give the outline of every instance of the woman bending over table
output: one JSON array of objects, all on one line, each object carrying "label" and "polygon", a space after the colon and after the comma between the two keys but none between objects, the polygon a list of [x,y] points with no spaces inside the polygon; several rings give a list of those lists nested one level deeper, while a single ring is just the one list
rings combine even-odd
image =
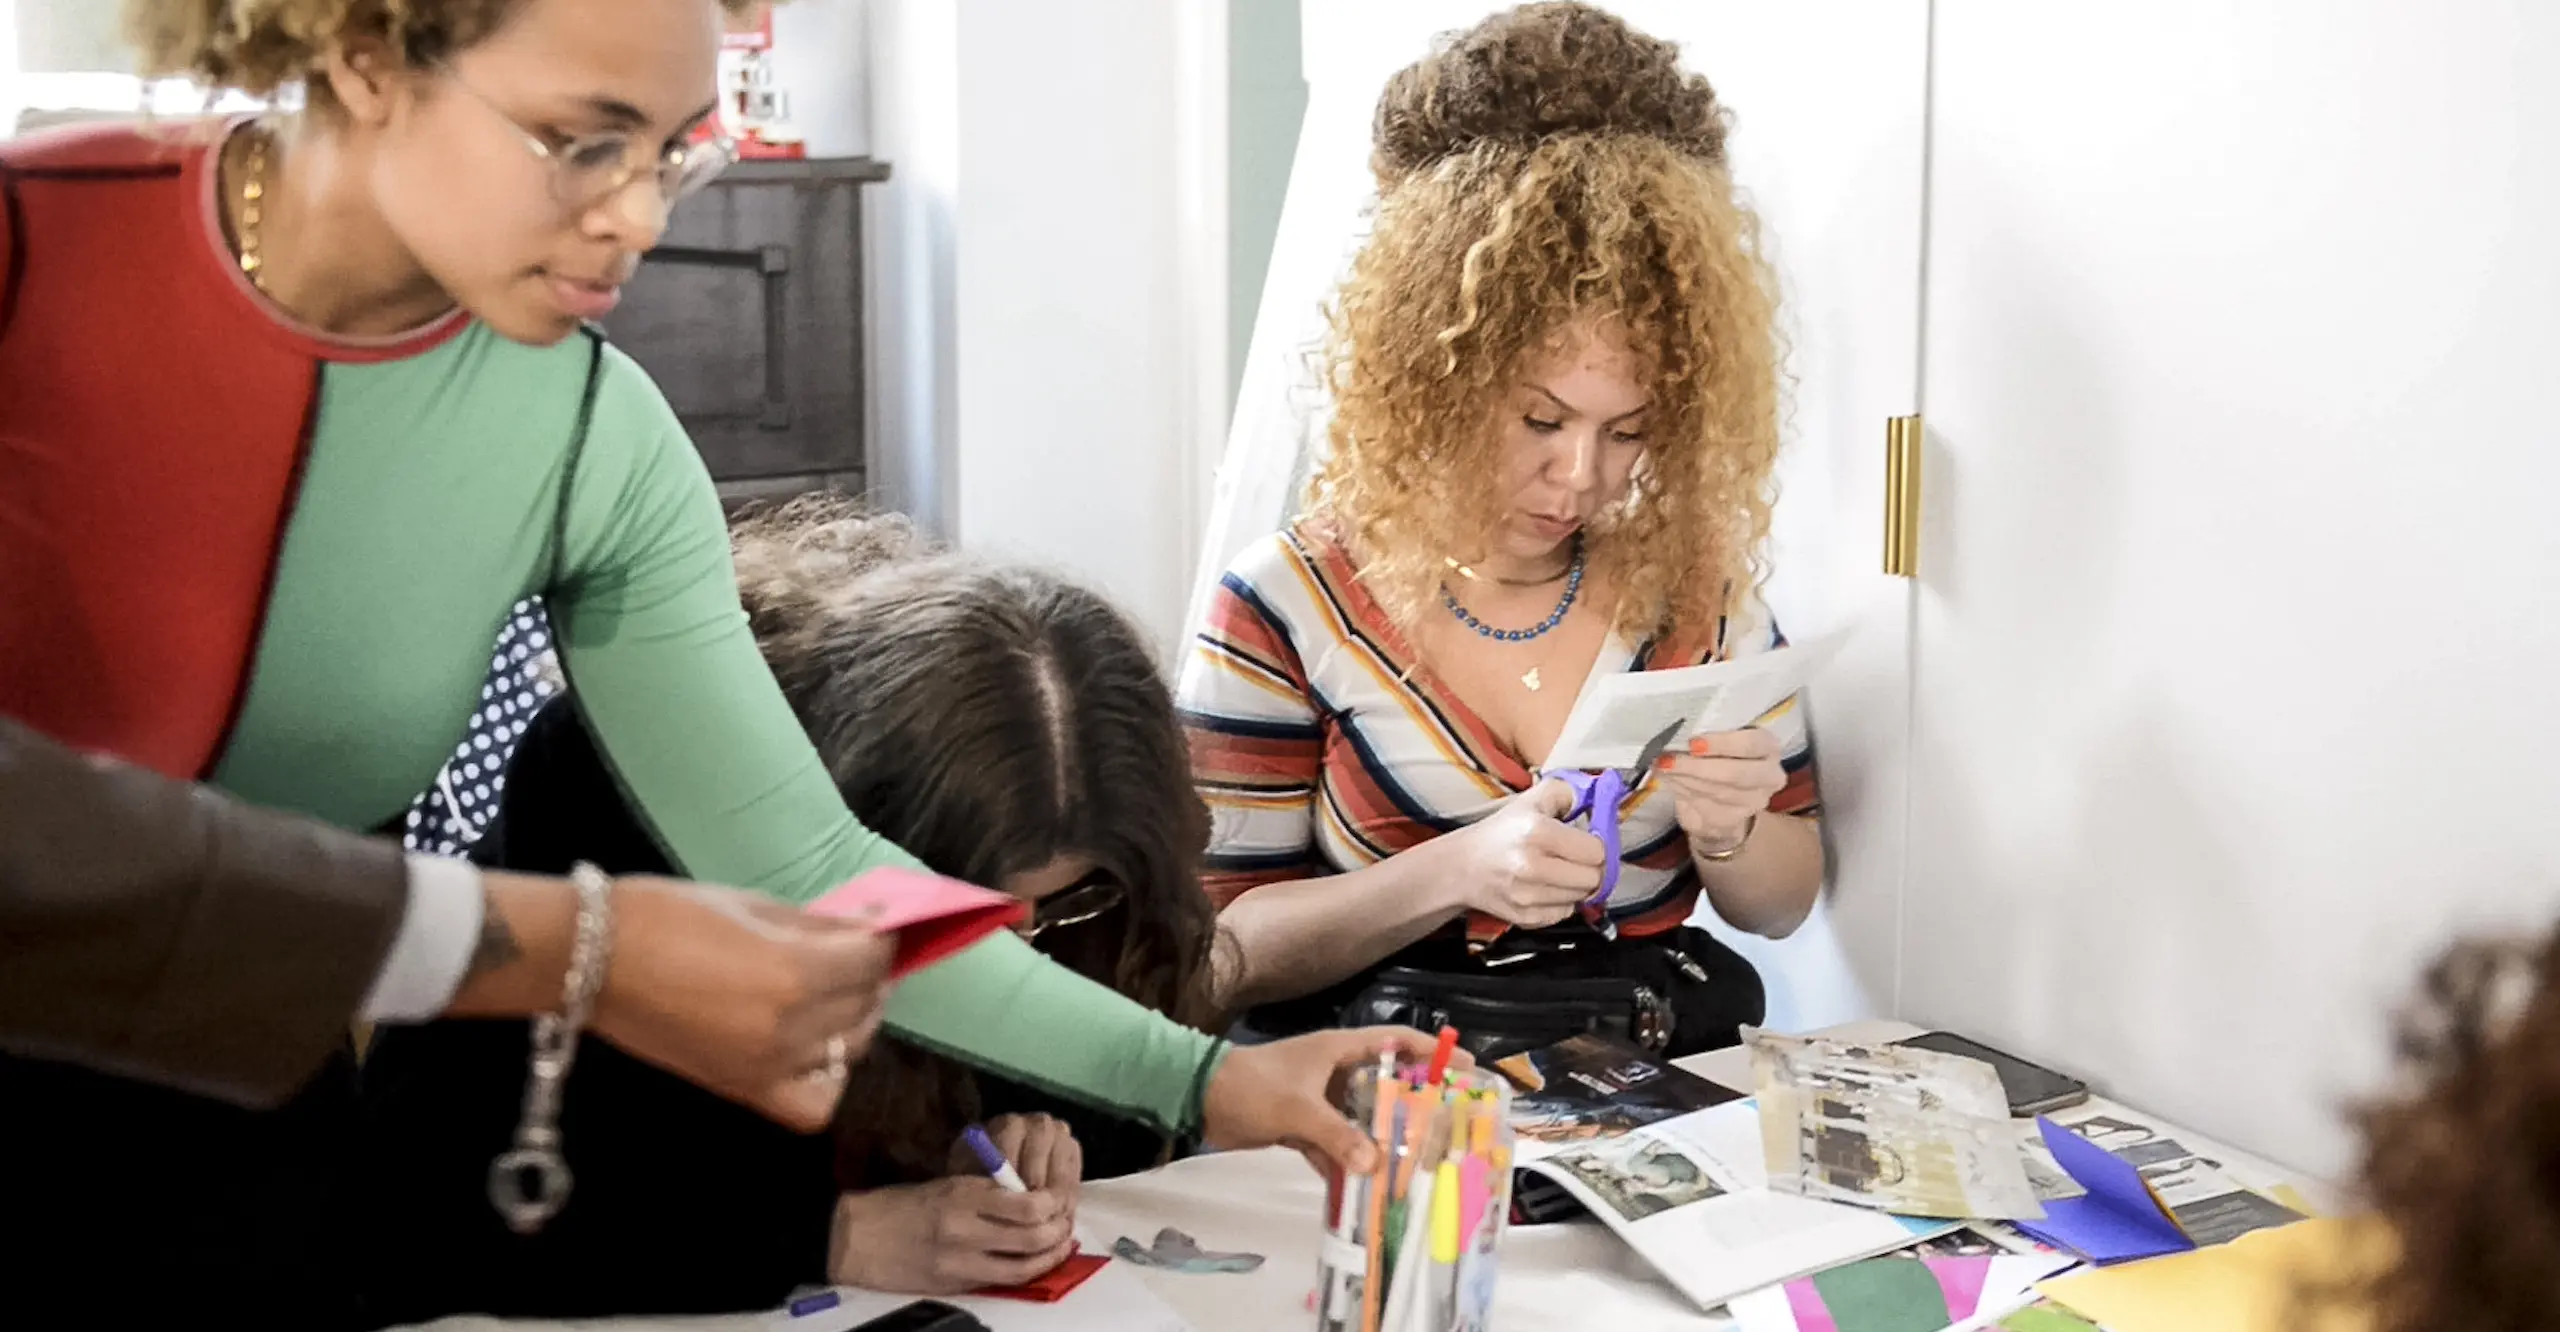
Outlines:
[{"label": "woman bending over table", "polygon": [[[1041,1087],[972,1070],[893,1036],[857,1064],[830,1141],[801,1138],[618,1053],[582,1059],[570,1080],[572,1102],[597,1108],[567,1144],[580,1190],[550,1232],[530,1242],[510,1233],[487,1204],[473,1167],[506,1143],[521,1092],[522,1024],[449,1022],[384,1034],[366,1061],[367,1167],[377,1315],[412,1322],[458,1312],[553,1316],[719,1311],[772,1305],[799,1283],[829,1280],[931,1295],[1027,1280],[1066,1256],[1080,1181],[1151,1168],[1167,1154],[1166,1138]],[[763,655],[852,811],[940,872],[999,887],[1034,904],[1024,937],[1078,973],[1188,1024],[1206,1026],[1216,922],[1196,887],[1207,820],[1181,769],[1182,736],[1145,637],[1098,596],[1043,572],[927,551],[902,519],[858,517],[843,500],[809,497],[739,524],[734,537],[741,592]],[[544,708],[511,762],[500,814],[474,858],[516,870],[592,861],[617,873],[657,873],[667,863],[578,720],[575,695]],[[958,1143],[963,1127],[984,1121],[1034,1192],[1003,1193]]]},{"label": "woman bending over table", "polygon": [[[565,666],[603,755],[685,874],[803,902],[868,868],[915,861],[852,817],[772,681],[739,614],[719,500],[672,412],[644,373],[592,331],[679,201],[727,159],[695,133],[711,114],[726,0],[127,0],[141,70],[262,96],[300,86],[303,110],[224,123],[205,135],[90,126],[0,144],[0,384],[40,390],[0,393],[0,710],[57,739],[354,829],[382,828],[430,779],[476,699],[488,645],[510,604],[539,592],[552,607]],[[329,1193],[352,1106],[352,1060],[341,1061],[280,1112],[219,1114],[100,1075],[19,1059],[0,1072],[13,1130],[0,1170],[22,1225],[14,1298],[88,1301],[144,1269],[203,1315],[240,1310],[267,1327],[347,1322],[344,1200]],[[1369,1038],[1234,1053],[1006,937],[918,974],[888,1000],[886,1024],[907,1040],[1024,1081],[1082,1094],[1162,1130],[1365,1157],[1366,1143],[1323,1099],[1326,1079]],[[800,1123],[823,1119],[844,1074],[833,1060],[796,1105]]]},{"label": "woman bending over table", "polygon": [[1494,16],[1393,77],[1379,102],[1372,163],[1380,191],[1372,228],[1333,307],[1328,359],[1334,413],[1304,518],[1239,557],[1198,630],[1177,691],[1214,828],[1206,884],[1240,950],[1230,999],[1267,1035],[1355,1020],[1458,1021],[1481,1055],[1597,1028],[1677,1055],[1727,1044],[1762,1012],[1762,987],[1746,961],[1688,922],[1701,896],[1726,922],[1777,938],[1806,918],[1824,875],[1811,744],[1802,711],[1790,700],[1747,730],[1686,740],[1638,777],[1622,808],[1624,849],[1604,912],[1580,913],[1605,880],[1600,839],[1563,821],[1573,797],[1542,765],[1588,680],[1760,654],[1785,642],[1759,598],[1780,404],[1770,278],[1726,169],[1726,114],[1705,79],[1678,68],[1678,49],[1587,5],[1541,3]]}]

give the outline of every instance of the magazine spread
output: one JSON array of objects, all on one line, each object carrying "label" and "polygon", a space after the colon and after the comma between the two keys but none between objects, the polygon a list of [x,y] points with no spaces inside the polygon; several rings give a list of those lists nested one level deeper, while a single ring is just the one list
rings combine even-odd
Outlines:
[{"label": "magazine spread", "polygon": [[1879,1255],[1957,1229],[1949,1222],[1898,1218],[1882,1212],[1775,1192],[1769,1187],[1757,1105],[1744,1099],[1631,1129],[1619,1135],[1557,1146],[1522,1167],[1565,1187],[1703,1310],[1713,1310],[1735,1296],[1857,1259]]}]

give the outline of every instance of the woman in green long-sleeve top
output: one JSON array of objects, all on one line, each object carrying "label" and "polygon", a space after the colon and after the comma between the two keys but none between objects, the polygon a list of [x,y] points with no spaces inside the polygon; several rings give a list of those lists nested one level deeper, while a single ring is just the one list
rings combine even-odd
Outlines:
[{"label": "woman in green long-sleeve top", "polygon": [[[677,422],[646,374],[588,329],[662,230],[666,210],[726,159],[694,133],[711,110],[723,0],[128,0],[144,68],[260,95],[301,82],[304,110],[225,124],[209,135],[87,127],[0,144],[0,387],[0,710],[59,738],[358,829],[383,826],[424,786],[477,698],[486,647],[513,601],[539,592],[553,608],[564,666],[613,771],[686,874],[803,902],[868,868],[914,862],[849,815],[762,663],[739,610],[717,496]],[[885,1022],[905,1038],[994,1071],[1229,1146],[1291,1141],[1345,1159],[1366,1146],[1322,1097],[1333,1068],[1376,1043],[1359,1035],[1231,1052],[1000,937],[909,979],[890,998]],[[198,1178],[225,1150],[199,1141],[150,1176],[206,1215],[203,1246],[167,1245],[167,1260],[246,1245],[232,1205],[326,1217],[294,1200],[291,1171],[263,1184]],[[120,1238],[131,1217],[88,1155],[52,1140],[64,1199],[45,1199],[41,1172],[15,1198],[50,1209],[50,1256],[21,1270],[70,1273],[89,1232]],[[21,1066],[6,1075],[13,1114],[69,1105],[101,1089]],[[47,1121],[66,1135],[118,1132],[109,1160],[150,1154],[151,1121],[83,1110]],[[270,1290],[326,1286],[329,1263],[304,1253],[274,1270]],[[254,1271],[210,1259],[196,1293],[258,1286]]]}]

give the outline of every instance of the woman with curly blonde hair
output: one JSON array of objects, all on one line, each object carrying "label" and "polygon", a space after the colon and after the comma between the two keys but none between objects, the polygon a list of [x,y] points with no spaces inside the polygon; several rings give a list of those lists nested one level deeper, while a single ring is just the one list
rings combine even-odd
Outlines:
[{"label": "woman with curly blonde hair", "polygon": [[[750,0],[126,0],[142,70],[260,96],[301,92],[301,111],[225,121],[196,134],[89,125],[0,145],[0,711],[57,739],[355,829],[382,827],[427,785],[479,697],[490,641],[515,601],[544,596],[582,716],[649,829],[687,874],[803,903],[871,868],[918,863],[854,819],[764,664],[741,611],[720,504],[701,462],[647,374],[593,331],[679,201],[705,184],[728,155],[698,132],[712,114],[723,18]],[[349,1322],[333,1158],[351,1108],[351,1058],[274,1115],[240,1115],[36,1060],[0,1065],[12,1130],[0,1191],[23,1216],[11,1298],[89,1302],[136,1269],[188,1294],[193,1312],[275,1327]],[[1287,1141],[1353,1166],[1372,1150],[1324,1096],[1339,1061],[1375,1057],[1377,1038],[1347,1033],[1274,1051],[1235,1051],[1063,968],[1006,934],[911,976],[885,1002],[886,1024],[911,1043],[1169,1131],[1239,1146]],[[469,967],[642,925],[643,905],[591,884],[576,908],[532,922],[463,897],[411,908],[439,945],[418,989],[450,993]],[[822,1123],[884,1004],[875,984],[833,1013],[808,1068],[787,1073],[767,1109]],[[277,954],[280,971],[344,965],[323,948]],[[699,976],[660,1000],[684,1006],[710,986]],[[804,977],[725,977],[790,990]],[[526,1182],[502,1174],[493,1203]]]},{"label": "woman with curly blonde hair", "polygon": [[[1470,1013],[1481,1053],[1594,1027],[1679,1053],[1728,1043],[1761,1012],[1761,988],[1748,963],[1687,922],[1700,895],[1736,927],[1782,937],[1810,911],[1824,873],[1809,738],[1792,701],[1746,732],[1706,736],[1663,758],[1623,805],[1625,847],[1603,923],[1576,912],[1604,881],[1601,841],[1562,822],[1572,796],[1540,769],[1588,678],[1762,653],[1784,642],[1756,595],[1778,444],[1778,366],[1770,278],[1726,167],[1726,113],[1705,78],[1680,70],[1677,49],[1585,4],[1533,4],[1493,16],[1392,78],[1377,107],[1372,165],[1380,189],[1372,229],[1333,305],[1327,358],[1334,415],[1303,518],[1239,558],[1212,602],[1177,691],[1193,731],[1194,777],[1216,816],[1208,885],[1242,954],[1233,994],[1256,1032],[1298,1030],[1351,1016],[1419,1021]],[[1524,1026],[1489,1003],[1533,978],[1581,985],[1547,994],[1550,1018]]]}]

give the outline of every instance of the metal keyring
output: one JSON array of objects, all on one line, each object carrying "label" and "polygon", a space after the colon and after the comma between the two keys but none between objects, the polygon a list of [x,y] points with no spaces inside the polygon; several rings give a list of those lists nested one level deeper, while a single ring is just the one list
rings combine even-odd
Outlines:
[{"label": "metal keyring", "polygon": [[572,1187],[572,1177],[567,1164],[554,1145],[519,1147],[500,1155],[491,1166],[488,1185],[491,1200],[512,1231],[519,1234],[534,1234],[564,1207]]}]

